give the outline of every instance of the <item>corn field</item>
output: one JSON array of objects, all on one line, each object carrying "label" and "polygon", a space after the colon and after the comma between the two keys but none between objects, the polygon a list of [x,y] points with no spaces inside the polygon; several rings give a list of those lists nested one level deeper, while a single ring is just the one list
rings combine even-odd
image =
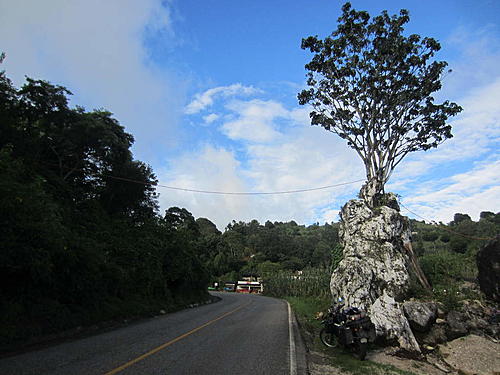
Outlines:
[{"label": "corn field", "polygon": [[331,298],[329,285],[331,274],[328,268],[308,268],[299,273],[288,271],[280,271],[268,274],[264,279],[264,294],[266,295],[280,298],[288,296],[293,297],[312,297]]}]

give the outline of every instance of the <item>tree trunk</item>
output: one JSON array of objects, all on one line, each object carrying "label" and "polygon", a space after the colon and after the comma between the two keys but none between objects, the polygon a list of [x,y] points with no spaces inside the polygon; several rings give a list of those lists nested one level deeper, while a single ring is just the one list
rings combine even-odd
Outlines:
[{"label": "tree trunk", "polygon": [[411,242],[407,241],[409,242],[404,242],[404,246],[408,253],[410,260],[412,268],[418,280],[422,287],[428,290],[432,289],[424,273],[419,264],[415,254],[412,248]]},{"label": "tree trunk", "polygon": [[384,182],[380,178],[376,177],[371,177],[361,188],[360,192],[360,196],[370,208],[374,208],[379,205],[384,191]]}]

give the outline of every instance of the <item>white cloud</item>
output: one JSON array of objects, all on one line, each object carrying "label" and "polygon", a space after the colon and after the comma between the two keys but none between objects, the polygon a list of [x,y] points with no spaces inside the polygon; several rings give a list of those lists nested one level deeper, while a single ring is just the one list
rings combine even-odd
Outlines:
[{"label": "white cloud", "polygon": [[[417,186],[422,186],[428,180],[434,180],[449,176],[452,173],[458,173],[472,168],[472,162],[486,158],[498,159],[498,151],[500,144],[500,81],[499,49],[500,40],[486,27],[480,30],[468,31],[461,29],[454,31],[443,47],[457,57],[449,62],[453,71],[451,75],[446,75],[443,81],[443,89],[436,95],[439,102],[450,98],[463,107],[463,112],[450,120],[454,137],[446,141],[436,149],[425,152],[419,152],[408,155],[395,172],[389,186],[392,189],[401,188],[407,195],[411,195]],[[412,179],[411,183],[404,182]]]},{"label": "white cloud", "polygon": [[393,180],[387,188],[404,194],[403,203],[416,214],[418,219],[424,218],[428,221],[440,221],[447,223],[451,221],[455,213],[468,213],[474,220],[478,220],[481,211],[498,211],[500,199],[500,155],[498,151],[500,144],[500,87],[500,77],[496,77],[489,83],[472,91],[458,102],[465,108],[458,119],[452,122],[454,137],[433,151],[424,153],[420,152],[409,156],[397,169]]},{"label": "white cloud", "polygon": [[500,77],[498,77],[489,84],[471,91],[468,95],[458,101],[464,109],[457,119],[450,121],[454,137],[448,140],[437,148],[427,152],[419,152],[409,155],[396,170],[391,185],[401,185],[399,181],[426,175],[438,168],[444,169],[448,166],[454,169],[459,163],[463,167],[471,161],[490,156],[498,155],[498,149],[500,142],[500,106]]},{"label": "white cloud", "polygon": [[[281,103],[274,100],[253,99],[249,100],[226,100],[220,107],[219,117],[226,120],[218,130],[235,142],[238,153],[208,145],[201,151],[189,152],[171,163],[176,167],[168,171],[169,184],[205,190],[271,192],[307,189],[364,179],[364,168],[360,159],[341,139],[319,127],[309,125],[308,108],[287,108]],[[500,88],[499,80],[474,91],[462,100],[465,110],[454,126],[455,137],[434,151],[412,155],[399,167],[386,190],[404,194],[403,202],[413,211],[429,220],[450,221],[456,212],[463,212],[477,217],[481,211],[493,210],[500,199],[499,192],[500,161],[495,146],[498,142],[498,115],[500,111],[495,104]],[[302,223],[337,221],[339,208],[359,191],[361,181],[350,185],[304,193],[250,196],[203,195],[191,193],[168,193],[168,200],[162,200],[162,206],[181,204],[197,215],[210,217],[221,229],[232,220],[286,221],[293,220]],[[456,164],[464,160],[468,162],[458,168]],[[435,175],[437,171],[447,173],[441,176]],[[477,162],[479,154],[483,160],[482,164]],[[475,167],[468,167],[475,160]]]},{"label": "white cloud", "polygon": [[185,114],[194,114],[199,112],[209,107],[213,104],[216,97],[228,98],[227,97],[240,95],[243,96],[252,95],[260,92],[260,91],[251,86],[244,86],[239,83],[226,86],[222,86],[209,89],[202,93],[196,95],[194,99],[185,107]]},{"label": "white cloud", "polygon": [[461,160],[472,157],[476,158],[480,155],[487,153],[491,151],[495,151],[496,147],[491,146],[500,141],[500,108],[497,103],[500,103],[500,76],[497,77],[491,77],[491,83],[475,90],[463,98],[460,102],[464,110],[458,119],[452,122],[454,137],[441,146],[439,150],[439,154],[434,153],[433,158],[439,158],[439,161],[454,160]]},{"label": "white cloud", "polygon": [[[313,188],[365,178],[362,162],[353,150],[349,149],[341,139],[319,127],[310,127],[309,122],[309,109],[304,107],[288,109],[281,103],[274,100],[230,100],[226,100],[220,107],[219,117],[225,120],[219,130],[230,139],[237,142],[238,153],[231,153],[234,162],[241,161],[233,171],[233,178],[237,177],[243,191],[271,192]],[[404,201],[415,212],[431,220],[450,221],[456,212],[463,212],[478,216],[482,210],[494,210],[498,201],[499,165],[497,148],[500,130],[499,121],[500,78],[472,91],[460,101],[465,110],[453,123],[455,137],[431,152],[421,152],[410,155],[398,168],[386,190],[403,193]],[[260,221],[270,220],[287,221],[292,219],[303,223],[319,222],[337,220],[338,210],[347,200],[355,196],[362,183],[358,183],[331,189],[298,194],[254,196],[230,196],[228,201],[219,197],[209,197],[197,198],[194,210],[214,212],[214,221],[222,228],[232,219],[248,221],[255,218]],[[212,184],[211,180],[219,178],[216,173],[198,180]],[[182,157],[194,163],[199,155],[195,152]],[[203,207],[223,207],[224,215]],[[484,163],[472,167],[472,162],[482,158]],[[232,191],[226,186],[221,191]]]},{"label": "white cloud", "polygon": [[150,55],[144,44],[144,37],[160,32],[164,38],[172,34],[170,15],[167,5],[160,0],[146,0],[138,2],[131,0],[110,0],[66,1],[62,0],[38,1],[19,0],[0,2],[0,31],[2,38],[2,49],[8,54],[3,67],[18,86],[26,75],[64,85],[75,93],[75,104],[84,105],[90,109],[104,107],[112,111],[129,132],[133,133],[137,141],[136,148],[144,154],[151,149],[149,157],[154,156],[154,146],[159,143],[158,134],[174,128],[182,109],[183,94],[183,82],[172,75],[155,69],[150,60]]},{"label": "white cloud", "polygon": [[[161,34],[163,43],[176,43],[167,1],[156,0],[52,1],[17,0],[0,2],[0,32],[3,37],[1,49],[8,54],[2,67],[18,86],[26,75],[68,86],[76,94],[75,103],[91,107],[109,108],[136,139],[139,159],[156,159],[161,144],[180,137],[175,132],[179,116],[201,114],[204,124],[220,123],[218,130],[232,141],[233,149],[228,149],[227,140],[214,136],[212,140],[224,145],[206,145],[200,149],[188,152],[170,161],[171,168],[158,173],[162,183],[181,187],[225,191],[279,191],[324,186],[363,178],[364,169],[357,155],[335,136],[318,127],[309,127],[309,107],[287,108],[276,100],[230,100],[236,96],[244,97],[261,94],[261,90],[240,83],[212,88],[198,95],[185,107],[185,82],[153,64],[144,36]],[[437,97],[450,98],[464,107],[464,112],[453,121],[454,138],[432,151],[410,155],[396,170],[389,188],[402,191],[412,210],[432,220],[450,221],[455,211],[477,216],[481,210],[498,211],[499,193],[500,87],[499,40],[486,28],[472,32],[457,31],[450,39],[450,49],[457,49],[457,60],[449,63],[454,72],[445,78],[443,91]],[[210,217],[222,228],[231,220],[295,220],[299,222],[330,221],[340,206],[359,190],[359,184],[301,194],[258,196],[217,196],[162,190],[161,203],[163,209],[170,205],[185,206],[197,216]],[[206,113],[219,99],[223,105]],[[476,163],[487,158],[483,164]]]},{"label": "white cloud", "polygon": [[339,218],[340,210],[338,209],[327,209],[322,212],[320,223],[320,224],[325,223],[339,222]]},{"label": "white cloud", "polygon": [[[466,213],[477,220],[481,211],[497,211],[500,200],[500,160],[496,160],[495,162],[482,164],[475,168],[465,173],[454,175],[441,181],[429,182],[419,187],[415,194],[404,199],[404,204],[408,205],[410,209],[424,218],[431,220],[447,222],[451,221],[455,213]],[[441,187],[443,183],[447,185]]]},{"label": "white cloud", "polygon": [[464,96],[463,94],[474,88],[478,88],[486,85],[500,75],[500,65],[497,63],[500,58],[500,40],[494,26],[490,25],[486,25],[485,27],[475,30],[460,28],[453,31],[444,45],[444,50],[449,52],[456,57],[448,62],[452,72],[444,77],[442,96],[446,99],[452,98],[454,100]]},{"label": "white cloud", "polygon": [[[318,127],[311,127],[302,109],[297,108],[289,110],[276,101],[251,100],[247,101],[231,101],[223,107],[233,119],[230,123],[232,134],[227,134],[228,128],[220,128],[222,132],[232,138],[246,141],[239,143],[238,154],[225,148],[206,145],[201,149],[186,153],[171,163],[173,167],[160,173],[161,183],[179,187],[230,192],[266,192],[287,191],[320,187],[357,180],[363,177],[363,169],[357,156],[340,139]],[[333,221],[346,194],[352,197],[359,188],[360,183],[330,189],[292,194],[262,195],[208,195],[192,193],[163,191],[161,202],[163,208],[173,205],[183,205],[197,216],[208,216],[221,230],[232,220],[286,221],[293,220],[304,223]],[[278,133],[277,128],[287,129],[285,133]],[[271,135],[267,136],[263,129],[268,129]],[[239,129],[236,122],[243,126]]]},{"label": "white cloud", "polygon": [[279,118],[287,117],[289,113],[285,109],[281,104],[274,101],[264,101],[256,99],[249,101],[233,101],[225,107],[237,115],[237,118],[224,123],[221,130],[230,138],[234,140],[246,140],[254,142],[268,142],[273,140],[281,135],[276,129],[275,120]]},{"label": "white cloud", "polygon": [[304,106],[299,108],[295,108],[290,111],[289,117],[296,123],[301,125],[302,126],[306,124],[310,124],[310,118],[309,114],[311,110],[312,109],[308,106]]},{"label": "white cloud", "polygon": [[[497,211],[500,198],[499,168],[500,114],[500,70],[497,40],[493,40],[487,30],[474,35],[455,36],[455,47],[460,57],[460,63],[449,62],[455,73],[445,78],[444,88],[437,96],[437,102],[451,98],[465,109],[460,115],[451,119],[454,137],[431,151],[410,154],[397,168],[386,190],[402,194],[404,203],[414,212],[430,220],[450,222],[455,212],[463,212],[477,218],[481,211]],[[233,157],[241,162],[234,171],[247,191],[282,191],[323,186],[364,178],[364,169],[360,159],[342,140],[319,127],[309,127],[309,107],[287,108],[275,99],[227,100],[234,92],[223,96],[217,87],[197,96],[193,102],[193,113],[212,105],[214,96],[224,98],[217,114],[224,120],[219,130],[232,141],[238,151]],[[354,197],[362,182],[353,185],[301,194],[231,197],[240,202],[241,211],[232,211],[226,207],[227,203],[215,197],[197,207],[203,212],[203,206],[218,201],[224,212],[232,212],[223,219],[219,216],[215,221],[220,227],[226,225],[229,220],[294,220],[305,223],[337,220],[338,211],[347,199]],[[194,161],[198,154],[193,153],[184,156]]]},{"label": "white cloud", "polygon": [[211,114],[204,116],[203,119],[206,122],[204,123],[210,124],[217,120],[220,116],[214,113],[211,113]]},{"label": "white cloud", "polygon": [[[226,149],[207,145],[200,150],[182,155],[172,163],[172,168],[159,172],[160,184],[198,190],[242,192],[248,190],[248,186],[240,173],[241,166],[234,153]],[[216,195],[166,190],[160,190],[160,204],[163,209],[173,206],[185,207],[196,217],[207,217],[218,225],[221,230],[232,220],[237,218],[246,217],[247,213],[252,211],[249,200],[237,195]]]}]

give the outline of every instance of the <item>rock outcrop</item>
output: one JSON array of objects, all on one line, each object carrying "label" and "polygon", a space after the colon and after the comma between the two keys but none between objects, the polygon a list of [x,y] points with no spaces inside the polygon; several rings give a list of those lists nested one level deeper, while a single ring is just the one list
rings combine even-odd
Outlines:
[{"label": "rock outcrop", "polygon": [[400,303],[408,290],[410,279],[409,258],[405,244],[410,241],[409,220],[400,214],[396,198],[391,194],[386,194],[385,199],[385,205],[379,207],[371,208],[362,200],[351,200],[342,209],[341,213],[340,242],[343,247],[343,258],[332,275],[330,286],[333,298],[343,297],[347,305],[360,307],[367,310],[376,327],[377,335],[389,341],[397,342],[402,349],[412,353],[420,353],[420,348],[413,334],[408,321],[402,310]]},{"label": "rock outcrop", "polygon": [[466,315],[460,312],[456,311],[450,311],[447,316],[447,336],[449,340],[453,340],[468,334],[467,322]]}]

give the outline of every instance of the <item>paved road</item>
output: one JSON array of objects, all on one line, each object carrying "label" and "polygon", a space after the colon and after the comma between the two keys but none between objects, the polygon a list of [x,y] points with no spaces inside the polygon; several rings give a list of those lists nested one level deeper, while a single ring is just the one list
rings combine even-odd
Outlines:
[{"label": "paved road", "polygon": [[122,375],[141,374],[206,374],[251,375],[270,374],[301,374],[294,369],[295,351],[289,351],[294,341],[290,340],[288,311],[286,302],[262,296],[227,293],[214,293],[222,298],[220,302],[159,317],[116,330],[13,357],[0,359],[0,375],[41,375],[118,374]]}]

